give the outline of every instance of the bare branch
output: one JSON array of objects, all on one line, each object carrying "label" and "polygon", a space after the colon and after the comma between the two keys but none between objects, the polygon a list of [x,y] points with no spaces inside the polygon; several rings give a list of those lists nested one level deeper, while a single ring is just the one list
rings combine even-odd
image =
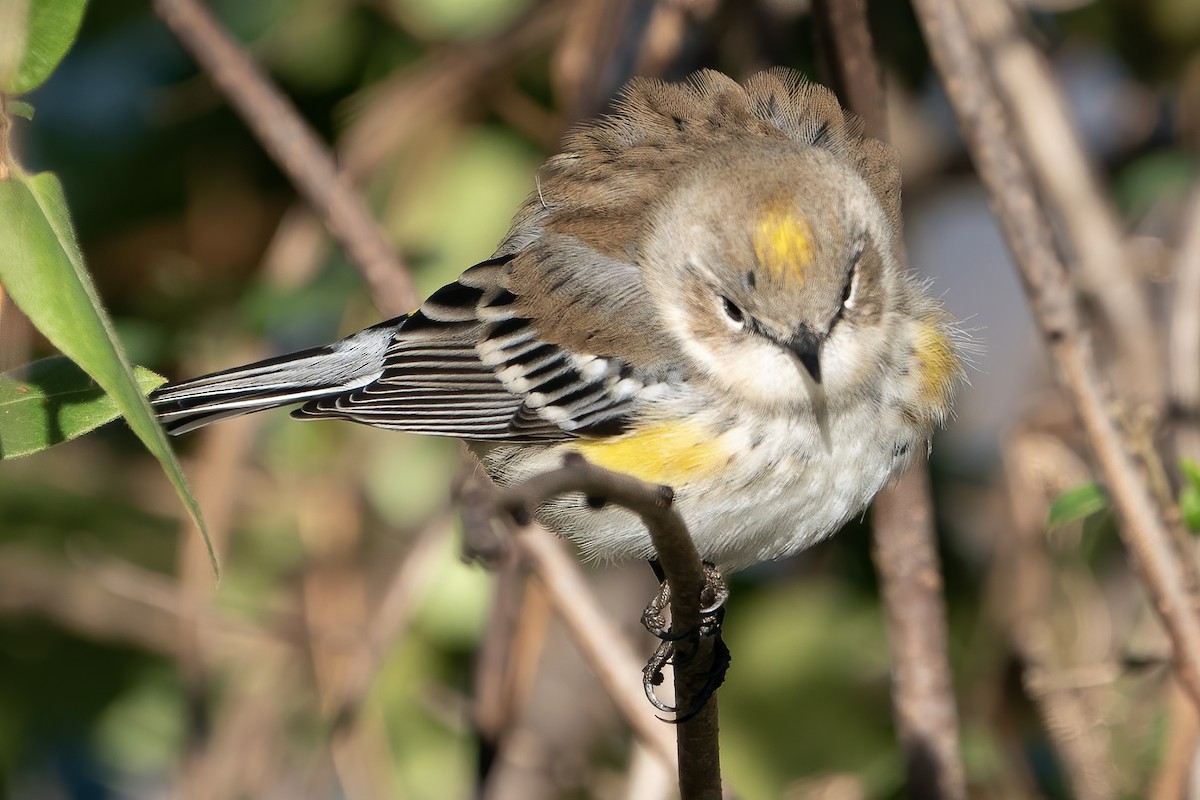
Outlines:
[{"label": "bare branch", "polygon": [[517,534],[516,543],[521,557],[528,563],[544,586],[557,613],[562,617],[576,642],[621,713],[640,739],[674,770],[678,764],[675,745],[671,740],[670,730],[655,719],[645,699],[641,684],[641,664],[626,640],[606,616],[589,588],[580,568],[561,542],[538,525]]},{"label": "bare branch", "polygon": [[408,274],[359,195],[337,167],[330,153],[288,100],[257,67],[224,30],[210,12],[196,0],[155,0],[154,8],[254,131],[269,153],[316,210],[363,275],[377,307],[390,317],[410,311],[420,301]]},{"label": "bare branch", "polygon": [[[619,505],[638,515],[649,531],[671,591],[671,632],[687,634],[701,629],[701,595],[705,582],[703,565],[684,522],[672,506],[673,494],[668,487],[651,485],[631,477],[595,467],[578,456],[569,457],[561,469],[536,475],[521,485],[505,490],[497,504],[519,522],[530,520],[533,510],[548,498],[575,491]],[[712,696],[696,715],[677,724],[678,770],[681,796],[685,798],[721,798],[716,699]],[[692,658],[675,660],[675,706],[691,709],[708,682],[713,660],[712,637],[700,637],[697,651]],[[546,540],[523,536],[518,539],[524,552],[531,543]],[[590,647],[591,632],[583,630],[579,646]],[[557,573],[538,575],[549,581],[560,577],[562,566]],[[561,598],[560,591],[551,588],[551,597]]]},{"label": "bare branch", "polygon": [[830,84],[846,107],[863,119],[865,134],[883,141],[888,138],[886,107],[881,68],[874,55],[872,38],[865,11],[866,0],[813,0],[813,15],[822,46],[825,52]]},{"label": "bare branch", "polygon": [[881,494],[875,502],[873,558],[880,577],[892,659],[892,698],[899,739],[904,750],[908,776],[908,793],[917,798],[967,798],[966,779],[959,749],[958,719],[948,658],[947,635],[940,566],[937,553],[927,463],[919,457],[890,490]]},{"label": "bare branch", "polygon": [[[927,463],[920,457],[896,483],[884,489],[873,506],[873,554],[884,600],[892,662],[892,698],[899,742],[904,752],[910,794],[933,798],[966,798],[966,785],[959,744],[958,718],[949,663],[946,619]],[[880,139],[887,139],[886,107],[881,68],[874,55],[864,0],[815,0],[814,15],[826,49],[835,88],[844,105],[864,119],[865,134]],[[897,246],[897,258],[907,260],[903,246]]]},{"label": "bare branch", "polygon": [[1200,703],[1200,632],[1186,575],[1163,516],[1144,477],[1130,454],[1132,448],[1112,415],[1096,363],[1090,337],[1077,310],[1078,299],[1064,265],[1057,256],[1029,175],[1012,140],[1004,109],[968,33],[960,7],[954,0],[914,0],[914,8],[977,168],[991,196],[993,208],[1019,268],[1029,302],[1063,382],[1074,402],[1122,522],[1121,532],[1172,641],[1180,678],[1195,702]]},{"label": "bare branch", "polygon": [[1074,258],[1070,266],[1077,269],[1077,281],[1086,294],[1095,298],[1111,331],[1111,342],[1129,379],[1125,384],[1133,397],[1161,409],[1163,394],[1159,331],[1152,318],[1148,288],[1129,264],[1119,218],[1084,151],[1061,92],[1053,81],[1047,60],[1018,28],[1014,10],[1005,0],[976,0],[960,4],[983,52],[987,54],[995,84],[1011,113],[1011,122],[1050,208],[1061,221]]}]

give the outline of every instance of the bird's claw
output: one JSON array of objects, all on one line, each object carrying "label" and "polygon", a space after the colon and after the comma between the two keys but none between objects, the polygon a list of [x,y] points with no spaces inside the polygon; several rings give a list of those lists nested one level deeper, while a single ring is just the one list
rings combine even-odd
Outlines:
[{"label": "bird's claw", "polygon": [[[727,586],[715,566],[705,561],[705,583],[701,592],[701,621],[697,628],[686,631],[672,631],[668,625],[666,613],[670,602],[670,588],[666,581],[662,582],[658,592],[646,607],[642,616],[643,626],[661,642],[643,669],[643,684],[647,698],[658,710],[676,715],[671,722],[679,724],[695,716],[722,683],[731,660],[730,653],[721,636],[721,627],[729,594]],[[670,705],[658,698],[655,689],[664,682],[663,667],[668,664],[677,665],[690,661],[698,651],[700,638],[713,638],[712,661],[705,684],[686,709]]]}]

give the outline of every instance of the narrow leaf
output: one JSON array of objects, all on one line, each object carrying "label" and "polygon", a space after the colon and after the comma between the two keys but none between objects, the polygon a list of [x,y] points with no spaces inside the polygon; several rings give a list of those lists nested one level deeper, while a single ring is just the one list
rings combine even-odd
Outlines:
[{"label": "narrow leaf", "polygon": [[1048,516],[1048,527],[1053,528],[1084,519],[1109,507],[1109,501],[1105,492],[1098,484],[1090,483],[1069,490],[1059,495],[1052,504]]},{"label": "narrow leaf", "polygon": [[13,100],[11,99],[6,102],[5,107],[6,111],[10,114],[16,116],[32,121],[34,117],[35,111],[34,106],[27,102],[20,100]]},{"label": "narrow leaf", "polygon": [[17,305],[56,347],[86,371],[111,396],[127,422],[160,463],[206,543],[215,574],[218,566],[200,511],[166,437],[141,392],[87,272],[74,235],[59,181],[49,172],[0,182],[0,279]]},{"label": "narrow leaf", "polygon": [[15,95],[28,92],[44,83],[60,62],[75,40],[81,23],[87,0],[29,0],[25,32],[24,51],[14,76],[5,80],[6,85],[0,87],[0,91]]},{"label": "narrow leaf", "polygon": [[[58,356],[37,361],[10,372],[0,374],[0,459],[9,459],[31,454],[82,435],[119,417],[120,412],[111,396],[105,393],[91,377],[66,357]],[[164,378],[146,369],[135,367],[135,376],[140,391],[145,394],[165,382]]]}]

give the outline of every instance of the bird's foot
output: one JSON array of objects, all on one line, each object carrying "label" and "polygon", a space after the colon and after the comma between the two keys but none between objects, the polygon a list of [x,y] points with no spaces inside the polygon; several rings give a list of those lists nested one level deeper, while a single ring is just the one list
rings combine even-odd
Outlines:
[{"label": "bird's foot", "polygon": [[[674,723],[682,723],[696,715],[722,683],[730,662],[730,653],[722,638],[721,627],[725,611],[724,606],[729,594],[727,586],[715,566],[705,561],[705,583],[701,592],[701,621],[697,628],[685,631],[672,631],[666,619],[670,601],[670,589],[666,581],[662,582],[658,592],[643,611],[642,622],[647,630],[660,639],[660,644],[645,666],[643,681],[645,693],[651,704],[661,711],[675,714]],[[676,666],[686,663],[696,656],[701,638],[712,638],[712,659],[704,685],[685,709],[665,703],[657,695],[655,689],[664,682],[663,667],[669,664]]]}]

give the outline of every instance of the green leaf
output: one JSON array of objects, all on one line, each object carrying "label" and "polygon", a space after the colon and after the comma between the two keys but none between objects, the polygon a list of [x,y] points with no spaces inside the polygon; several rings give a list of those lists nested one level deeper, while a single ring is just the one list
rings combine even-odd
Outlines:
[{"label": "green leaf", "polygon": [[[105,393],[92,378],[69,359],[58,356],[37,361],[13,371],[0,374],[0,459],[9,459],[28,455],[77,437],[119,417],[120,412],[111,396]],[[165,382],[165,378],[137,366],[134,370],[139,389],[144,395]]]},{"label": "green leaf", "polygon": [[1189,459],[1181,459],[1180,466],[1184,481],[1179,500],[1181,512],[1185,523],[1191,531],[1200,533],[1200,464]]},{"label": "green leaf", "polygon": [[37,327],[62,353],[82,367],[110,395],[131,428],[160,463],[204,539],[215,574],[219,574],[216,558],[197,504],[179,464],[140,389],[87,272],[77,244],[59,181],[51,172],[0,181],[0,279],[15,302]]},{"label": "green leaf", "polygon": [[35,111],[34,107],[29,103],[21,100],[8,100],[5,104],[4,108],[10,114],[32,121],[34,117]]},{"label": "green leaf", "polygon": [[1073,522],[1082,520],[1109,507],[1109,501],[1105,492],[1098,484],[1090,483],[1066,491],[1059,495],[1050,507],[1048,518],[1048,527],[1055,528]]},{"label": "green leaf", "polygon": [[[0,35],[0,47],[6,51],[0,59],[0,91],[13,95],[23,94],[41,85],[53,72],[76,38],[86,5],[86,0],[28,0],[23,32],[14,30]],[[23,48],[14,74],[11,67],[18,47]],[[25,5],[18,0],[5,0],[5,4],[12,3],[14,7]],[[11,15],[15,17],[21,12],[17,11]]]}]

